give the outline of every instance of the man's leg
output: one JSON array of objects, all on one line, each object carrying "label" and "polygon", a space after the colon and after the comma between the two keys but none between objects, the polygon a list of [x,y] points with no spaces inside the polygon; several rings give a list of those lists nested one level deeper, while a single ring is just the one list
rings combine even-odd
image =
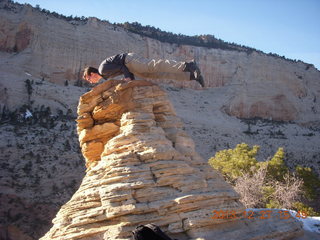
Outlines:
[{"label": "man's leg", "polygon": [[143,78],[160,79],[173,79],[183,81],[190,81],[190,72],[184,72],[183,70],[185,67],[185,62],[180,62],[172,60],[159,59],[159,60],[143,58],[133,53],[128,53],[125,60],[125,64],[128,68],[133,74]]}]

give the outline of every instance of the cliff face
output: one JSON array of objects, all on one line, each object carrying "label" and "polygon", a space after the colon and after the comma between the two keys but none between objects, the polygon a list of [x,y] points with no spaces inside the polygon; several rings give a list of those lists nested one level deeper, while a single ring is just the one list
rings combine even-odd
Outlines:
[{"label": "cliff face", "polygon": [[[54,225],[42,239],[131,239],[131,232],[135,226],[152,222],[160,226],[172,236],[182,239],[234,239],[288,239],[301,234],[301,225],[293,219],[280,220],[274,215],[268,219],[262,219],[257,214],[254,221],[243,218],[242,214],[245,209],[239,201],[239,195],[223,179],[219,174],[208,166],[195,151],[193,141],[183,130],[183,126],[166,95],[158,86],[146,81],[133,81],[128,83],[110,80],[96,87],[81,97],[78,109],[78,130],[80,145],[87,162],[87,172],[80,187],[70,200],[62,207],[53,221]],[[223,210],[234,214],[234,218],[213,219],[213,212]]]},{"label": "cliff face", "polygon": [[[318,102],[320,87],[320,72],[312,66],[301,62],[295,62],[282,59],[255,52],[249,54],[242,52],[230,51],[164,43],[152,39],[128,32],[120,28],[90,17],[87,22],[63,20],[40,12],[30,6],[22,7],[10,4],[2,3],[0,15],[0,50],[8,52],[15,52],[14,57],[7,55],[2,63],[7,66],[18,61],[20,71],[26,71],[35,76],[42,77],[52,82],[63,84],[65,80],[74,81],[80,78],[82,69],[86,65],[97,66],[106,57],[122,52],[135,52],[146,57],[159,58],[168,58],[180,60],[189,60],[195,58],[199,64],[208,87],[235,86],[235,90],[226,103],[224,109],[229,114],[243,118],[249,118],[258,117],[268,119],[299,122],[311,124],[318,120],[317,114],[320,110]],[[190,88],[198,88],[197,83],[182,83]],[[182,85],[176,81],[175,85]],[[165,82],[175,82],[169,80]]]}]

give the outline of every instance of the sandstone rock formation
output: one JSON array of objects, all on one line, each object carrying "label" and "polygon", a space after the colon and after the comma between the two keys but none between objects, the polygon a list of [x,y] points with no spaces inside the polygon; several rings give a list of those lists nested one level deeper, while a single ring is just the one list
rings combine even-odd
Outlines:
[{"label": "sandstone rock formation", "polygon": [[[147,81],[122,82],[111,80],[97,86],[80,98],[78,109],[78,131],[80,144],[86,160],[87,172],[80,187],[70,200],[62,207],[53,221],[54,225],[42,239],[130,239],[132,230],[136,225],[152,222],[158,225],[170,235],[182,239],[288,239],[301,233],[301,225],[291,218],[284,220],[275,216],[276,210],[269,219],[245,219],[241,216],[245,209],[239,201],[239,195],[223,179],[218,173],[210,168],[195,151],[193,142],[184,131],[182,122],[176,115],[174,110],[164,91],[157,86]],[[235,218],[212,219],[213,210],[232,212]]]}]

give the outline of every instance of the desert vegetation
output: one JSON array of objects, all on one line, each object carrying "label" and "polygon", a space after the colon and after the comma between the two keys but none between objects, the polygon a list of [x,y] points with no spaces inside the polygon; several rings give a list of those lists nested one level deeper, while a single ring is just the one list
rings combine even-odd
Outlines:
[{"label": "desert vegetation", "polygon": [[284,149],[280,147],[271,159],[270,158],[263,162],[258,162],[256,158],[260,147],[256,145],[252,147],[244,143],[238,144],[234,149],[228,149],[217,152],[214,157],[209,159],[209,165],[220,172],[228,182],[232,184],[237,192],[241,195],[240,201],[248,208],[283,208],[292,209],[304,212],[311,216],[320,214],[312,207],[314,203],[319,198],[320,180],[317,175],[313,172],[311,168],[300,166],[290,170],[286,165],[284,160],[286,155]]}]

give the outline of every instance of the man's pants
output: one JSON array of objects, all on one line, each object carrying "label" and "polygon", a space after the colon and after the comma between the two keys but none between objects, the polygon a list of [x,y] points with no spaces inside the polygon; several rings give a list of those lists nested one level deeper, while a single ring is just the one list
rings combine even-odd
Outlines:
[{"label": "man's pants", "polygon": [[179,62],[174,60],[160,59],[157,60],[153,59],[147,59],[138,55],[134,53],[128,53],[125,59],[125,64],[131,73],[132,73],[136,76],[143,78],[156,79],[173,79],[183,81],[190,81],[190,72],[183,72],[183,67],[184,69],[185,62]]}]

